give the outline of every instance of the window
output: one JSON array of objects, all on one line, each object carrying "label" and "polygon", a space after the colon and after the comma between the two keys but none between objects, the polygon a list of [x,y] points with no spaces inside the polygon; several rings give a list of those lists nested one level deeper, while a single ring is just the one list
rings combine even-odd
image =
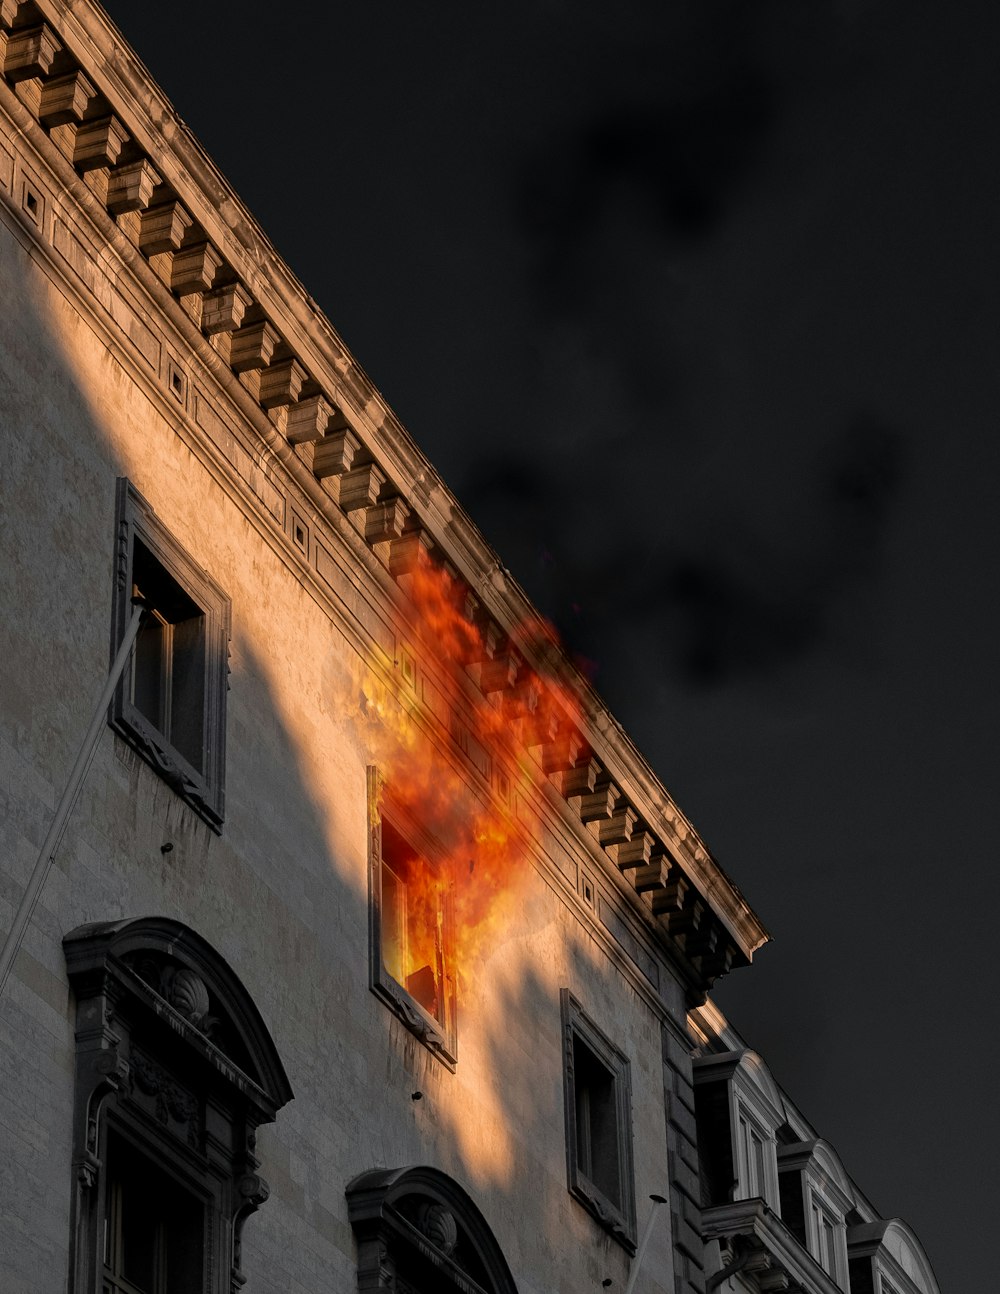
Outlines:
[{"label": "window", "polygon": [[780,1179],[781,1217],[817,1262],[841,1288],[847,1288],[848,1260],[845,1219],[853,1206],[852,1186],[834,1149],[822,1139],[783,1143],[777,1148]]},{"label": "window", "polygon": [[73,1152],[72,1294],[226,1294],[244,1284],[240,1264],[241,1234],[246,1219],[268,1198],[268,1187],[257,1174],[256,1133],[292,1095],[274,1045],[251,999],[220,956],[189,928],[163,917],[80,926],[63,940],[67,966],[77,1003]]},{"label": "window", "polygon": [[811,1202],[813,1221],[813,1231],[815,1238],[815,1256],[825,1271],[834,1278],[838,1275],[836,1236],[837,1225],[826,1209],[819,1204],[814,1195]]},{"label": "window", "polygon": [[106,1187],[103,1268],[105,1294],[184,1294],[204,1288],[206,1204],[115,1133],[109,1133],[106,1151],[109,1168]]},{"label": "window", "polygon": [[180,548],[157,519],[151,508],[126,479],[120,478],[117,491],[117,527],[118,544],[111,654],[116,651],[132,613],[132,597],[141,596],[147,609],[130,662],[117,689],[112,706],[111,724],[216,831],[222,826],[224,803],[225,722],[230,604],[224,593]]},{"label": "window", "polygon": [[372,989],[423,1043],[453,1069],[457,1059],[455,984],[451,962],[451,915],[448,888],[433,862],[434,846],[391,798],[391,789],[381,785],[377,770],[369,769],[369,799],[372,807],[369,870],[370,894],[370,956]]},{"label": "window", "polygon": [[462,1187],[443,1172],[427,1167],[368,1170],[352,1180],[346,1187],[349,1217],[358,1246],[358,1290],[391,1290],[409,1294],[517,1294],[511,1271],[486,1219]]},{"label": "window", "polygon": [[635,1230],[632,1167],[629,1061],[584,1014],[568,988],[562,991],[566,1128],[569,1190],[631,1253],[635,1250]]},{"label": "window", "polygon": [[768,1139],[751,1118],[741,1109],[738,1116],[739,1143],[738,1148],[739,1182],[742,1188],[742,1198],[755,1197],[766,1198],[768,1193]]}]

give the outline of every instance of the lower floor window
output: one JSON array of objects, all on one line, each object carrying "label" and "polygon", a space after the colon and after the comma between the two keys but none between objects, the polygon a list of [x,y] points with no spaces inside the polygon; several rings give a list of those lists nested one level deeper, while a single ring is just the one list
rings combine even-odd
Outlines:
[{"label": "lower floor window", "polygon": [[104,1229],[104,1294],[188,1294],[204,1289],[206,1204],[116,1133],[109,1130],[106,1155],[107,1171]]}]

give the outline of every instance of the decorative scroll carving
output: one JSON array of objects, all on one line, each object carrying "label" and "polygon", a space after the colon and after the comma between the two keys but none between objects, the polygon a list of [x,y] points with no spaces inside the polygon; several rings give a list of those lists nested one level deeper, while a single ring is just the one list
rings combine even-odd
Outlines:
[{"label": "decorative scroll carving", "polygon": [[129,1097],[141,1107],[149,1110],[161,1125],[192,1148],[199,1148],[201,1141],[201,1106],[194,1094],[184,1086],[161,1064],[141,1049],[133,1045],[130,1058],[130,1074]]}]

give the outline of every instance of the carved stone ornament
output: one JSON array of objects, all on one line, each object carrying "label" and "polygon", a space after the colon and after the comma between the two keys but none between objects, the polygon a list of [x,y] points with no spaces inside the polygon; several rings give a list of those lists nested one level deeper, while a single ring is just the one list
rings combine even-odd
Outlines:
[{"label": "carved stone ornament", "polygon": [[164,995],[169,1003],[190,1023],[198,1027],[208,1014],[210,1002],[208,990],[202,979],[189,969],[181,967],[164,979]]},{"label": "carved stone ornament", "polygon": [[442,1205],[433,1200],[421,1203],[417,1211],[417,1225],[426,1237],[445,1254],[450,1254],[454,1251],[458,1237],[458,1227],[454,1215]]}]

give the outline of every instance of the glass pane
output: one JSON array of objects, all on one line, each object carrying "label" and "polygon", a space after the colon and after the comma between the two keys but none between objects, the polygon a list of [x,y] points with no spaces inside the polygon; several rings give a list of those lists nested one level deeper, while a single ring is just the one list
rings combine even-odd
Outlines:
[{"label": "glass pane", "polygon": [[405,886],[403,880],[383,861],[381,872],[381,927],[383,964],[391,977],[402,986],[404,982],[405,948]]},{"label": "glass pane", "polygon": [[123,1185],[121,1197],[121,1264],[118,1274],[149,1294],[156,1294],[154,1282],[157,1265],[158,1232],[157,1219],[157,1202],[153,1197],[149,1182],[132,1181],[131,1187]]},{"label": "glass pane", "polygon": [[115,1133],[108,1138],[107,1240],[104,1277],[106,1288],[136,1294],[198,1294],[203,1290],[206,1202],[186,1190],[179,1182]]},{"label": "glass pane", "polygon": [[159,731],[163,732],[165,719],[163,710],[165,634],[167,630],[162,620],[154,615],[147,615],[140,629],[133,654],[132,683],[132,701],[141,714]]},{"label": "glass pane", "polygon": [[205,623],[203,615],[199,614],[172,625],[171,686],[171,709],[169,737],[176,750],[199,772],[203,771],[205,747],[204,731],[205,713]]},{"label": "glass pane", "polygon": [[751,1176],[752,1194],[762,1197],[765,1195],[766,1183],[764,1151],[764,1144],[761,1138],[751,1130],[750,1135],[750,1142],[752,1154],[751,1159]]},{"label": "glass pane", "polygon": [[621,1203],[618,1108],[615,1077],[595,1055],[579,1036],[573,1039],[575,1098],[577,1117],[577,1143],[580,1166],[592,1183],[614,1204],[620,1207]]}]

